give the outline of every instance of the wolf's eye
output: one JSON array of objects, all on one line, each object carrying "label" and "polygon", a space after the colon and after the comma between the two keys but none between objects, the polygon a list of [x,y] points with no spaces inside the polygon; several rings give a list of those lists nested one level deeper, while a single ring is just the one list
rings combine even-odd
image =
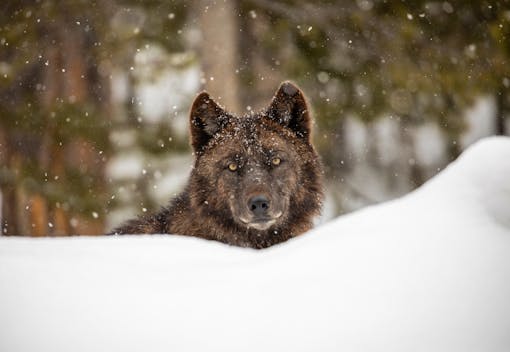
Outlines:
[{"label": "wolf's eye", "polygon": [[271,161],[272,165],[276,166],[280,165],[281,161],[281,159],[277,157],[273,157]]},{"label": "wolf's eye", "polygon": [[228,169],[231,171],[236,171],[238,169],[238,165],[235,163],[231,163],[228,165]]}]

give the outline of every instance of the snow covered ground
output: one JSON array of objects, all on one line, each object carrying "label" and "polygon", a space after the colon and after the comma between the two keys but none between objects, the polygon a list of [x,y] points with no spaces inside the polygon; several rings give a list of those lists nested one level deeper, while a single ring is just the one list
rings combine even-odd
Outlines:
[{"label": "snow covered ground", "polygon": [[0,238],[0,351],[375,351],[510,351],[510,138],[487,138],[469,148],[457,161],[418,190],[402,198],[339,218],[287,243],[262,251],[229,247],[218,243],[175,236],[135,236],[99,238],[61,238],[55,239]]}]

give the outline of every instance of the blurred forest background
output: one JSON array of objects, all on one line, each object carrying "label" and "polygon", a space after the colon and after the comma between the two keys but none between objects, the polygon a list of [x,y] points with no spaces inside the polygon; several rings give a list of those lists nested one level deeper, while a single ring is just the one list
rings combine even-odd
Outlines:
[{"label": "blurred forest background", "polygon": [[405,194],[437,173],[471,143],[484,136],[510,133],[510,1],[410,1],[360,0],[319,1],[223,0],[214,1],[126,0],[3,0],[0,4],[0,152],[1,232],[5,235],[34,235],[101,234],[128,217],[158,208],[182,188],[192,165],[187,129],[189,105],[197,92],[206,88],[226,109],[238,114],[265,107],[282,80],[294,80],[306,92],[316,117],[315,141],[326,167],[327,193],[326,218]]}]

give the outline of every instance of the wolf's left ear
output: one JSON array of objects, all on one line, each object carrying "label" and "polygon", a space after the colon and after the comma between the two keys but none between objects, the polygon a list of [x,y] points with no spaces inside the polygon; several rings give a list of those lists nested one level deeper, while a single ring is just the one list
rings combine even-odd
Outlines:
[{"label": "wolf's left ear", "polygon": [[305,139],[309,142],[311,131],[311,119],[309,110],[304,95],[300,89],[292,83],[287,81],[282,83],[276,93],[267,111],[269,119],[276,121],[295,132],[297,136]]},{"label": "wolf's left ear", "polygon": [[196,153],[200,153],[208,143],[210,139],[224,127],[228,120],[228,114],[215,102],[211,98],[208,93],[204,91],[199,94],[195,99],[192,105],[190,113],[190,121],[191,143],[193,148]]}]

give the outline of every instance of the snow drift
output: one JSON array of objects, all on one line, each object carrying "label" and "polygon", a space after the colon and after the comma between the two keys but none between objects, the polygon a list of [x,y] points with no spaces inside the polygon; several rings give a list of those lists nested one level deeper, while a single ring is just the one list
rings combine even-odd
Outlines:
[{"label": "snow drift", "polygon": [[358,351],[510,351],[510,138],[488,138],[473,146],[443,172],[416,191],[400,199],[344,216],[292,241],[261,251],[237,248],[198,239],[173,236],[146,236],[46,239],[0,238],[0,351]]}]

